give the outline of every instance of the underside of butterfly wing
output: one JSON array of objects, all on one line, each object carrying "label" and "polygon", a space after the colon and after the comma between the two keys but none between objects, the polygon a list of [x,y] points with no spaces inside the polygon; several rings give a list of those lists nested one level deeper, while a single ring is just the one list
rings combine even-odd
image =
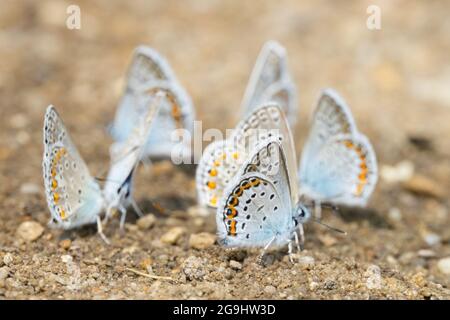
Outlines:
[{"label": "underside of butterfly wing", "polygon": [[103,208],[103,200],[100,188],[96,182],[91,176],[86,165],[73,144],[62,121],[54,108],[51,105],[47,110],[44,123],[44,142],[43,173],[47,202],[53,218],[53,223],[57,226],[66,229],[73,228],[85,224],[93,223]]},{"label": "underside of butterfly wing", "polygon": [[309,170],[302,181],[302,192],[312,198],[317,200],[348,205],[365,205],[373,190],[376,184],[377,178],[377,165],[374,151],[368,140],[365,136],[359,134],[355,136],[347,135],[339,135],[328,141],[321,149],[309,167]]},{"label": "underside of butterfly wing", "polygon": [[216,221],[218,232],[218,240],[220,244],[230,247],[261,247],[266,246],[270,241],[273,246],[280,246],[285,244],[290,240],[294,226],[290,207],[290,202],[283,201],[278,188],[272,183],[271,179],[257,172],[252,172],[240,177],[236,176],[233,181],[226,189],[223,198],[218,207],[216,217]]}]

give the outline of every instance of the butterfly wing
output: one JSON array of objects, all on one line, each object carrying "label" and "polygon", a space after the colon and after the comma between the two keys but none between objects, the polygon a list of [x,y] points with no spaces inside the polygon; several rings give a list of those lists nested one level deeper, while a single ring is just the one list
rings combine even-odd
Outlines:
[{"label": "butterfly wing", "polygon": [[306,194],[315,199],[348,205],[365,205],[373,190],[377,181],[377,166],[375,153],[368,139],[360,133],[356,135],[337,135],[324,144],[313,160],[302,181],[302,188],[305,187]]},{"label": "butterfly wing", "polygon": [[[161,107],[153,124],[146,142],[145,155],[154,158],[169,158],[172,156],[179,156],[183,159],[190,157],[191,143],[191,138],[193,135],[193,128],[195,116],[195,112],[190,97],[182,87],[174,82],[159,85],[158,88],[166,93],[166,95],[162,102]],[[183,134],[181,142],[177,142],[177,134]],[[152,90],[153,86],[148,89]]]},{"label": "butterfly wing", "polygon": [[243,152],[240,152],[236,145],[227,140],[222,140],[220,141],[216,141],[208,145],[204,150],[196,171],[196,185],[199,203],[202,205],[207,205],[211,207],[217,207],[218,202],[223,195],[223,191],[232,179],[242,163],[243,159]]},{"label": "butterfly wing", "polygon": [[139,90],[144,85],[154,85],[158,82],[166,82],[177,81],[174,73],[165,58],[160,55],[156,50],[146,46],[140,46],[135,49],[132,60],[128,70],[127,79],[127,87],[133,90]]},{"label": "butterfly wing", "polygon": [[285,157],[279,137],[272,137],[258,145],[233,180],[225,190],[224,195],[218,207],[216,216],[219,242],[226,246],[242,246],[246,247],[255,246],[264,246],[275,237],[274,245],[282,245],[289,241],[294,224],[292,213],[293,209],[290,186]]},{"label": "butterfly wing", "polygon": [[147,105],[147,110],[143,113],[144,117],[139,118],[127,139],[123,142],[116,142],[112,144],[110,149],[111,165],[106,180],[104,191],[105,198],[109,206],[117,206],[121,199],[121,190],[127,190],[126,198],[131,196],[132,181],[132,177],[134,170],[145,152],[145,144],[151,130],[151,127],[158,113],[165,95],[164,91],[157,88],[148,94],[152,97]]},{"label": "butterfly wing", "polygon": [[80,156],[67,131],[62,120],[53,106],[49,106],[46,111],[44,123],[44,140],[43,173],[47,202],[54,222],[57,226],[67,229],[95,222],[97,216],[101,211],[103,207],[103,200],[100,188],[96,182],[91,176],[85,163]]},{"label": "butterfly wing", "polygon": [[[240,122],[234,131],[233,135],[236,145],[238,145],[248,153],[253,150],[260,141],[264,141],[272,136],[281,136],[281,141],[286,161],[286,166],[289,176],[293,177],[297,171],[296,167],[297,163],[294,144],[292,134],[287,120],[284,113],[276,103],[266,103],[252,112],[248,117]],[[293,197],[298,197],[298,187],[297,182],[291,184]],[[294,203],[297,202],[295,198]]]},{"label": "butterfly wing", "polygon": [[286,53],[284,48],[279,43],[272,41],[268,41],[263,47],[259,55],[256,63],[251,74],[250,79],[245,92],[241,108],[244,115],[248,115],[256,108],[265,102],[274,101],[278,102],[288,116],[291,125],[295,125],[296,113],[296,101],[297,99],[295,89],[288,70]]},{"label": "butterfly wing", "polygon": [[120,142],[125,141],[132,130],[137,120],[145,110],[149,100],[149,96],[140,94],[143,87],[162,85],[177,81],[171,68],[165,59],[157,52],[150,47],[140,46],[134,50],[133,57],[127,72],[126,89],[122,97],[117,110],[114,121],[111,126],[110,132],[114,140]]},{"label": "butterfly wing", "polygon": [[310,131],[302,152],[299,171],[300,180],[302,180],[309,170],[309,166],[313,164],[313,160],[315,156],[327,141],[337,135],[343,134],[354,135],[357,133],[357,128],[350,110],[344,100],[332,89],[326,89],[321,94],[313,114]]}]

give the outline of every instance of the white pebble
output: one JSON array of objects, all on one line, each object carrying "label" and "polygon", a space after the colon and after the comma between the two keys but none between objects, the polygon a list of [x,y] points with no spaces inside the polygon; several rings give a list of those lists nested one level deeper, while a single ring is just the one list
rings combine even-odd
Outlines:
[{"label": "white pebble", "polygon": [[28,194],[32,195],[33,194],[37,194],[41,193],[41,187],[36,184],[32,183],[25,183],[21,185],[20,189],[20,193],[24,194]]},{"label": "white pebble", "polygon": [[144,230],[150,229],[154,224],[155,224],[156,220],[155,216],[152,214],[148,214],[142,217],[137,220],[137,225],[139,229]]},{"label": "white pebble", "polygon": [[424,241],[430,246],[433,246],[441,243],[441,238],[438,234],[432,233],[426,233],[423,237]]},{"label": "white pebble", "polygon": [[22,239],[26,241],[31,242],[37,239],[43,234],[44,230],[44,229],[38,222],[32,221],[26,221],[22,223],[21,223],[17,230],[16,231],[16,235]]},{"label": "white pebble", "polygon": [[73,260],[72,256],[68,255],[62,255],[61,257],[61,261],[64,263],[68,264],[72,262]]},{"label": "white pebble", "polygon": [[7,278],[9,274],[10,271],[9,268],[5,266],[5,267],[0,268],[0,280],[3,280]]},{"label": "white pebble", "polygon": [[381,167],[380,174],[383,180],[387,183],[395,183],[404,182],[408,180],[413,176],[414,172],[414,164],[410,161],[405,160],[401,162],[394,166],[384,165]]},{"label": "white pebble", "polygon": [[3,258],[3,261],[5,265],[9,265],[12,264],[12,263],[14,259],[12,254],[10,253],[6,253]]},{"label": "white pebble", "polygon": [[450,257],[446,257],[439,260],[437,264],[438,269],[443,273],[447,275],[450,275]]},{"label": "white pebble", "polygon": [[237,261],[233,260],[232,259],[229,263],[229,265],[232,269],[237,270],[241,270],[242,268],[242,264]]}]

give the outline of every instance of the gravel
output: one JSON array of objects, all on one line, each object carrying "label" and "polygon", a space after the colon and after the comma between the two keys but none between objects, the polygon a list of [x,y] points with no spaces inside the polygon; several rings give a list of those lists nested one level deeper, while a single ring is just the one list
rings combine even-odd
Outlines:
[{"label": "gravel", "polygon": [[[255,1],[243,5],[238,1],[217,1],[180,7],[164,1],[76,1],[87,15],[80,30],[66,30],[64,23],[66,4],[58,0],[38,1],[3,1],[0,13],[1,36],[0,65],[1,114],[0,125],[0,266],[7,277],[0,281],[0,299],[239,299],[450,299],[450,279],[447,266],[450,255],[450,138],[450,96],[447,84],[449,76],[447,49],[450,45],[446,23],[450,6],[448,2],[417,2],[414,10],[392,10],[383,2],[382,11],[390,14],[389,24],[380,31],[367,31],[365,24],[366,3],[356,1],[343,6],[338,2],[319,4],[312,0],[283,2]],[[119,218],[110,219],[104,230],[112,245],[106,245],[97,234],[94,225],[67,231],[51,229],[46,226],[50,217],[42,180],[42,124],[46,106],[51,103],[57,107],[80,154],[94,177],[103,178],[108,168],[110,139],[106,127],[111,122],[122,91],[128,61],[133,50],[139,44],[151,45],[167,58],[180,82],[190,94],[203,131],[214,127],[222,132],[235,126],[240,118],[239,104],[260,47],[269,38],[280,41],[287,49],[289,64],[299,94],[297,127],[292,128],[297,155],[301,154],[309,128],[308,121],[320,89],[329,85],[338,90],[351,108],[358,128],[373,144],[381,174],[373,195],[364,209],[340,206],[337,214],[323,208],[322,221],[347,232],[345,237],[313,223],[305,224],[305,251],[296,255],[294,264],[289,261],[286,247],[268,251],[263,265],[258,264],[259,248],[229,250],[215,243],[204,250],[190,247],[190,237],[201,233],[216,234],[215,211],[197,207],[195,165],[174,166],[170,161],[152,161],[152,165],[140,165],[137,171],[134,197],[142,211],[154,215],[154,224],[146,229],[130,208],[124,232],[119,231]],[[35,222],[44,229],[32,242],[26,240],[16,232],[23,222]],[[441,241],[430,247],[422,238],[423,230],[438,235]],[[424,149],[410,142],[410,136],[427,138],[432,148]],[[153,279],[137,274],[129,269],[163,278]],[[59,245],[63,239],[72,239],[70,247]],[[195,147],[204,148],[207,143],[198,139]],[[326,246],[328,235],[338,241]],[[435,251],[434,255],[420,253],[423,249]],[[417,23],[426,20],[426,29]]]}]

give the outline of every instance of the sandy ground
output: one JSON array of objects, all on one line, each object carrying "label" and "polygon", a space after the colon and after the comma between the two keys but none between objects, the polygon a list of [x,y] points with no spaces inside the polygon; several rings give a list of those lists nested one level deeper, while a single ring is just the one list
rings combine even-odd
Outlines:
[{"label": "sandy ground", "polygon": [[[337,1],[225,1],[79,1],[82,17],[82,30],[68,30],[65,26],[67,1],[22,1],[2,0],[0,17],[0,299],[64,298],[69,299],[111,298],[130,299],[178,298],[373,299],[446,299],[450,298],[450,234],[449,192],[450,188],[450,68],[448,62],[450,43],[449,3],[417,1],[359,1],[342,3]],[[324,221],[348,232],[348,236],[342,236],[315,225],[306,226],[306,249],[292,265],[283,250],[269,253],[262,267],[256,263],[259,251],[227,251],[214,244],[205,249],[191,248],[189,237],[200,232],[215,233],[214,216],[202,217],[196,207],[194,166],[176,167],[168,162],[160,162],[151,168],[141,168],[136,187],[139,205],[156,218],[152,227],[138,226],[134,213],[128,214],[125,234],[119,234],[117,219],[109,224],[105,232],[113,244],[106,247],[92,226],[66,233],[45,227],[50,215],[44,198],[41,171],[43,114],[50,102],[58,108],[92,173],[102,177],[108,168],[108,148],[111,140],[105,129],[113,117],[123,84],[123,76],[133,48],[139,44],[151,45],[167,57],[181,82],[191,95],[204,128],[232,128],[238,119],[240,102],[249,74],[261,45],[268,39],[276,39],[287,47],[293,76],[300,92],[299,122],[294,132],[299,155],[308,127],[307,120],[320,89],[329,86],[336,88],[350,104],[360,129],[370,137],[376,151],[382,176],[367,209],[342,208],[337,215],[325,211]],[[382,29],[377,31],[368,30],[366,9],[369,4],[378,4],[382,11]],[[44,230],[32,223],[38,239],[25,241],[18,227],[29,221],[40,223]],[[173,245],[164,242],[166,232],[172,232],[181,231]],[[149,274],[165,278],[148,278]]]}]

